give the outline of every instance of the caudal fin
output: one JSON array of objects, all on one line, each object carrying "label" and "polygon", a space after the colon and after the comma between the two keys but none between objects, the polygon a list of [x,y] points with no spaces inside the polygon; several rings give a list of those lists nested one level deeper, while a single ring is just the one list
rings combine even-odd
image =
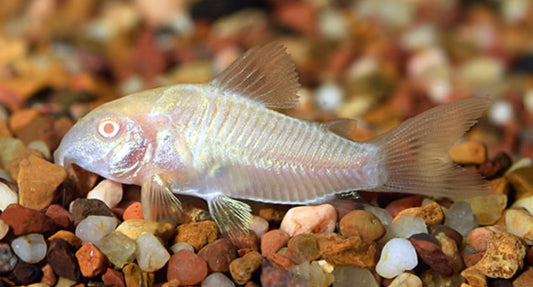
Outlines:
[{"label": "caudal fin", "polygon": [[479,174],[462,168],[456,165],[449,159],[447,151],[461,136],[475,124],[484,111],[488,109],[491,99],[484,97],[471,97],[438,106],[404,122],[399,127],[370,141],[381,148],[380,159],[386,172],[386,182],[374,190],[379,191],[415,193],[433,196],[443,196],[464,198],[483,194],[486,190],[486,183]]}]

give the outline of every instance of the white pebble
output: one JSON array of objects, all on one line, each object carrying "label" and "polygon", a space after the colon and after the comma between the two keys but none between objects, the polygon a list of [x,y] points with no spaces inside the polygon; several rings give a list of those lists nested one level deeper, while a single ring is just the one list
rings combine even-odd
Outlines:
[{"label": "white pebble", "polygon": [[50,149],[46,143],[40,140],[36,140],[38,141],[33,141],[28,144],[27,147],[27,148],[31,149],[36,150],[42,154],[46,159],[51,159],[51,153]]},{"label": "white pebble", "polygon": [[76,228],[75,235],[79,238],[84,242],[90,242],[97,246],[100,240],[106,235],[113,231],[117,225],[117,219],[113,217],[108,216],[94,215],[90,215],[81,221]]},{"label": "white pebble", "polygon": [[16,238],[12,241],[11,246],[15,254],[23,261],[31,264],[36,263],[42,260],[46,256],[47,248],[46,243],[42,234],[34,233],[23,235]]},{"label": "white pebble", "polygon": [[[333,272],[334,278],[333,287],[345,287],[360,286],[375,287],[379,287],[374,276],[368,268],[364,268],[348,265],[344,266],[337,266]],[[354,283],[357,282],[357,285]]]},{"label": "white pebble", "polygon": [[170,247],[171,250],[174,254],[182,250],[188,250],[194,252],[195,252],[195,250],[193,246],[188,243],[184,242],[178,242],[176,243]]},{"label": "white pebble", "polygon": [[227,276],[220,272],[214,272],[207,276],[203,281],[201,285],[201,287],[235,287],[235,285]]},{"label": "white pebble", "polygon": [[156,271],[160,269],[166,264],[170,257],[170,255],[165,248],[161,242],[156,236],[151,233],[147,232],[143,233],[136,239],[137,247],[135,254],[137,262],[139,266],[143,271],[148,272],[152,272]]},{"label": "white pebble", "polygon": [[318,87],[315,93],[316,102],[321,109],[327,112],[337,112],[343,104],[344,100],[344,92],[341,87],[340,87],[335,83],[325,83]]},{"label": "white pebble", "polygon": [[424,233],[428,233],[426,224],[424,220],[420,217],[415,216],[407,214],[402,215],[392,222],[390,226],[391,231],[394,237],[407,238],[414,234]]},{"label": "white pebble", "polygon": [[249,229],[254,231],[259,239],[264,233],[266,233],[268,230],[269,225],[268,221],[263,218],[259,216],[253,216]]},{"label": "white pebble", "polygon": [[1,182],[0,183],[0,210],[3,211],[11,204],[15,204],[18,203],[18,194],[14,191],[10,189],[7,185]]},{"label": "white pebble", "polygon": [[369,212],[376,216],[380,221],[383,225],[389,225],[393,222],[393,218],[390,213],[386,210],[369,204],[365,204],[363,208],[364,210]]},{"label": "white pebble", "polygon": [[104,179],[90,191],[87,195],[87,199],[98,199],[104,202],[109,208],[113,208],[117,206],[120,201],[122,200],[123,192],[122,184],[106,179]]},{"label": "white pebble", "polygon": [[0,240],[1,240],[5,237],[9,230],[9,225],[7,225],[4,221],[0,219]]},{"label": "white pebble", "polygon": [[532,165],[531,158],[527,157],[524,157],[514,162],[507,170],[504,175],[505,176],[507,176],[512,172],[521,168],[525,167],[529,167]]},{"label": "white pebble", "polygon": [[473,213],[470,204],[464,201],[456,201],[447,211],[445,217],[445,225],[449,226],[464,236],[467,236],[474,228],[478,227],[478,221],[477,217]]},{"label": "white pebble", "polygon": [[345,15],[337,10],[331,9],[324,9],[319,16],[318,26],[320,31],[322,35],[331,40],[341,40],[346,38],[349,34],[347,28],[348,26]]},{"label": "white pebble", "polygon": [[514,116],[514,112],[512,107],[508,102],[504,101],[499,101],[495,103],[494,103],[490,109],[489,112],[489,116],[492,121],[496,124],[501,125],[505,124],[513,120]]},{"label": "white pebble", "polygon": [[415,249],[409,240],[399,238],[395,238],[386,243],[383,249],[379,260],[376,266],[376,272],[381,276],[388,279],[393,278],[398,275],[407,270],[412,270],[418,263],[417,255]]}]

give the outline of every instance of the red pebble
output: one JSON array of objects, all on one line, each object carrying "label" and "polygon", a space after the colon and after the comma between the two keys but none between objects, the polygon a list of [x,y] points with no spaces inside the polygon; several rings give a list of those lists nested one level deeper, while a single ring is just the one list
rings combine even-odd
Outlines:
[{"label": "red pebble", "polygon": [[279,229],[275,229],[267,232],[261,238],[261,252],[264,257],[268,257],[271,255],[276,253],[281,248],[286,246],[289,239],[289,235],[285,232]]},{"label": "red pebble", "polygon": [[168,282],[174,279],[178,279],[181,285],[194,285],[200,283],[207,276],[208,270],[207,264],[201,257],[197,255],[193,252],[189,250],[180,250],[180,251],[172,255],[168,263],[167,278]]},{"label": "red pebble", "polygon": [[136,202],[133,203],[126,208],[123,214],[123,220],[125,221],[131,219],[142,219],[144,218],[142,208],[141,202],[136,201]]},{"label": "red pebble", "polygon": [[56,227],[54,221],[46,215],[38,211],[15,204],[10,204],[3,212],[0,217],[5,223],[11,227],[15,236],[31,233],[41,233],[47,235],[51,235],[55,231]]},{"label": "red pebble", "polygon": [[387,205],[385,209],[394,217],[400,212],[406,208],[417,207],[421,205],[422,201],[421,197],[414,195],[416,196],[410,196],[406,197],[393,201]]},{"label": "red pebble", "polygon": [[62,229],[70,230],[73,229],[72,214],[66,210],[66,209],[61,206],[57,204],[51,204],[47,209],[45,213],[48,216],[53,220],[56,225]]},{"label": "red pebble", "polygon": [[102,275],[102,280],[105,285],[105,286],[116,287],[125,287],[124,279],[122,273],[118,271],[111,268],[107,268],[106,272]]}]

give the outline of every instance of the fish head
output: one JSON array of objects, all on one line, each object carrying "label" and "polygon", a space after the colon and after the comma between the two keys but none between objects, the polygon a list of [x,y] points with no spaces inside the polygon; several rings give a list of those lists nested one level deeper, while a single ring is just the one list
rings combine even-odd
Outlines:
[{"label": "fish head", "polygon": [[125,103],[124,98],[116,101],[107,103],[98,107],[79,120],[66,134],[54,154],[54,162],[67,168],[74,163],[84,169],[115,181],[125,183],[135,183],[135,173],[139,168],[149,145],[145,132],[146,128],[140,123],[138,113],[133,114],[130,109],[122,108]]}]

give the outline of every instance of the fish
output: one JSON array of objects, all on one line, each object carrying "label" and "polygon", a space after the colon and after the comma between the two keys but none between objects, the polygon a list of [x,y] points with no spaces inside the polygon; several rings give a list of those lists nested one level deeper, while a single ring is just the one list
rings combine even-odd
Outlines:
[{"label": "fish", "polygon": [[177,222],[183,209],[175,194],[192,195],[206,200],[209,211],[221,232],[234,239],[246,233],[252,219],[251,208],[243,200],[280,204],[305,205],[325,202],[340,194],[356,191],[399,192],[431,196],[468,197],[487,193],[486,181],[478,174],[462,168],[451,162],[447,152],[479,119],[492,102],[488,97],[470,97],[437,106],[403,122],[397,128],[364,142],[351,141],[349,137],[357,127],[357,120],[341,119],[320,123],[289,117],[278,110],[294,108],[298,102],[299,84],[295,66],[283,45],[275,42],[250,49],[209,82],[196,84],[179,84],[138,92],[98,106],[78,121],[66,134],[54,154],[54,162],[65,167],[75,164],[84,169],[116,182],[140,186],[144,218],[149,220]]}]

